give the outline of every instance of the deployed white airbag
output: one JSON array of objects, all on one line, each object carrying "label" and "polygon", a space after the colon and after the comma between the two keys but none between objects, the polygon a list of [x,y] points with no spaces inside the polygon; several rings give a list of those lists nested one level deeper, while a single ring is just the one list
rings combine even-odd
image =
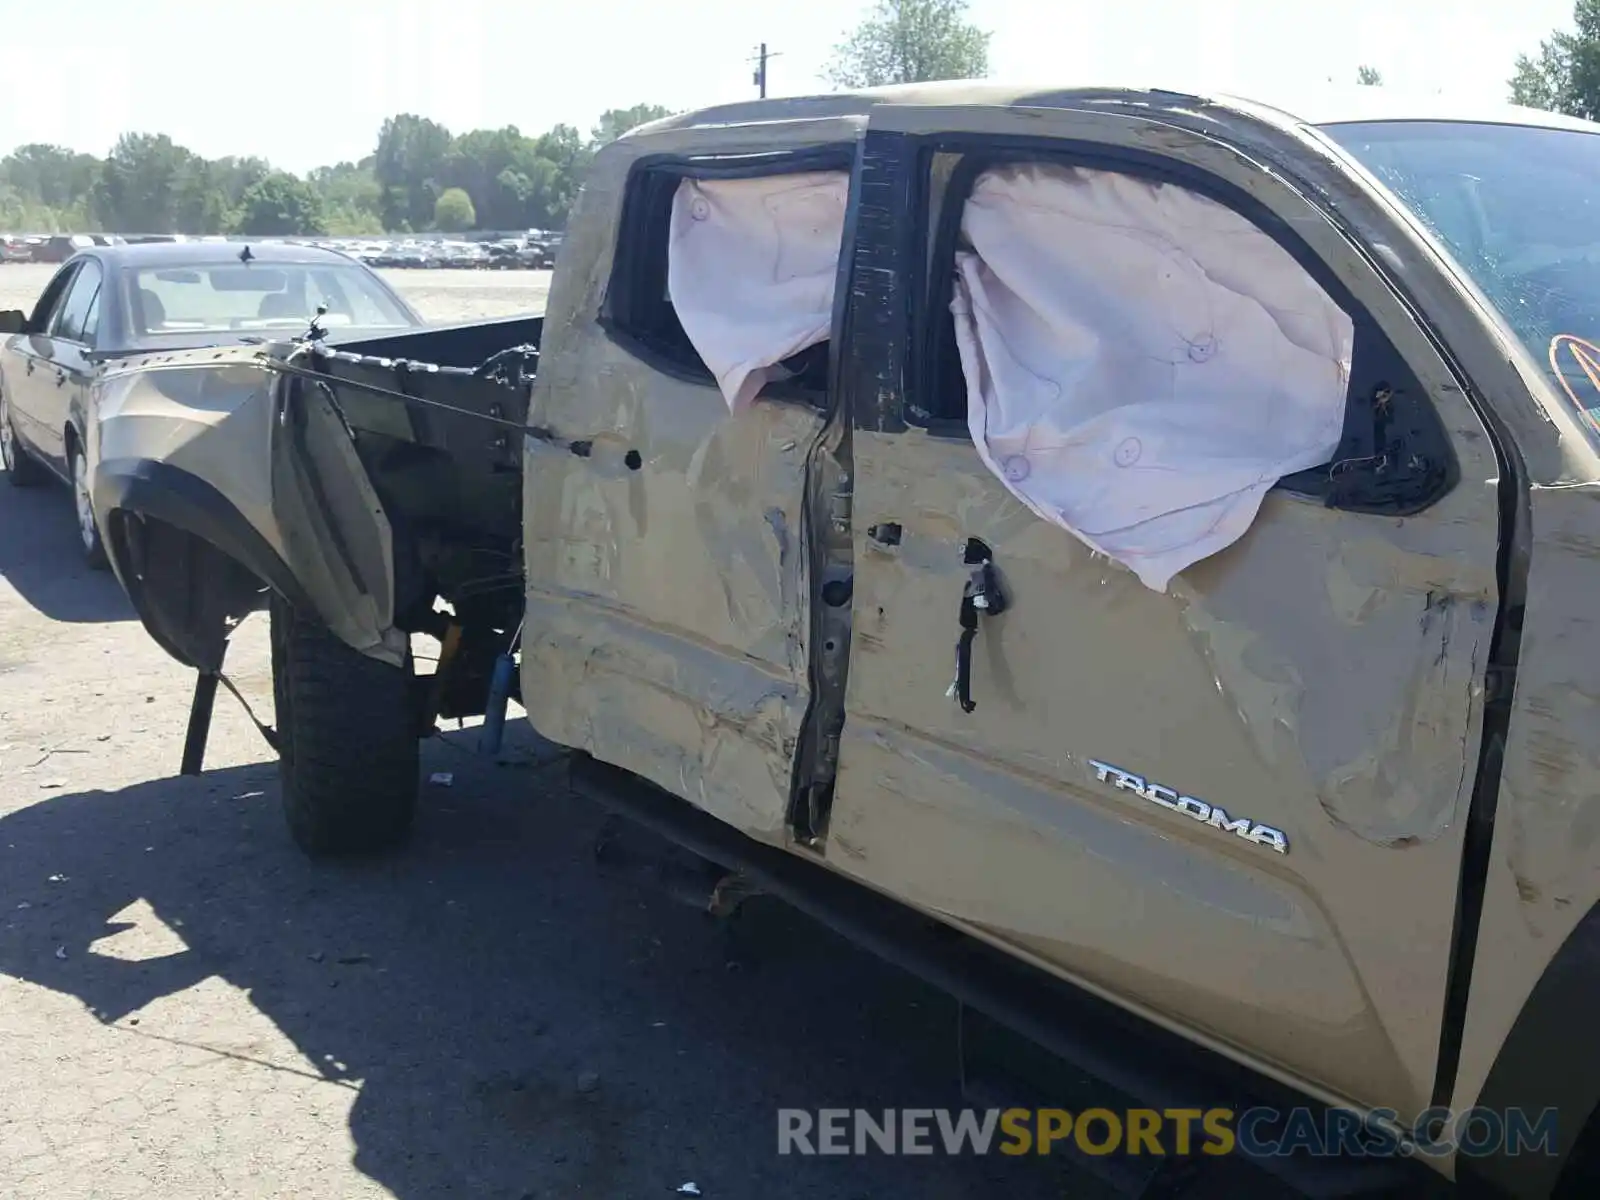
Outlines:
[{"label": "deployed white airbag", "polygon": [[848,188],[847,172],[828,171],[728,180],[683,180],[674,196],[668,252],[668,295],[689,340],[713,374],[732,411],[746,409],[765,384],[784,375],[779,362],[828,339]]},{"label": "deployed white airbag", "polygon": [[1174,574],[1240,539],[1278,478],[1329,461],[1340,440],[1353,337],[1352,321],[1286,251],[1239,214],[1192,191],[1105,171],[1026,164],[981,174],[964,210],[952,311],[967,390],[970,431],[984,463],[1033,511],[1129,568],[1150,588],[1163,592]]}]

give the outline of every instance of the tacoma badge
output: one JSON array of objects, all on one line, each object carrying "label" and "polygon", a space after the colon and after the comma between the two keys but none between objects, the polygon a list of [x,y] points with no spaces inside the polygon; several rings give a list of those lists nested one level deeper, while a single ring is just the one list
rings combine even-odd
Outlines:
[{"label": "tacoma badge", "polygon": [[1245,818],[1231,818],[1225,810],[1193,797],[1184,795],[1162,785],[1146,781],[1143,777],[1107,763],[1089,760],[1098,781],[1135,793],[1147,801],[1184,814],[1199,822],[1283,854],[1288,854],[1288,839],[1282,831]]}]

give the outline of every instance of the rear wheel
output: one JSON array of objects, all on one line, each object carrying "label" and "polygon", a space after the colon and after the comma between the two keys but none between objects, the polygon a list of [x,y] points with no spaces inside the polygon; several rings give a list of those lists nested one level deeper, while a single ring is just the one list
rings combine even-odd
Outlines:
[{"label": "rear wheel", "polygon": [[23,450],[16,433],[9,404],[4,392],[0,392],[0,463],[4,466],[8,482],[13,486],[20,487],[36,486],[45,481],[46,475],[43,467]]},{"label": "rear wheel", "polygon": [[273,675],[284,811],[293,840],[312,857],[369,854],[396,848],[407,840],[412,828],[419,790],[419,720],[410,655],[401,669],[352,650],[309,614],[299,613],[275,595],[270,610]]},{"label": "rear wheel", "polygon": [[69,461],[81,548],[86,563],[93,569],[106,569],[108,562],[94,511],[86,458],[80,446],[74,440],[69,442]]}]

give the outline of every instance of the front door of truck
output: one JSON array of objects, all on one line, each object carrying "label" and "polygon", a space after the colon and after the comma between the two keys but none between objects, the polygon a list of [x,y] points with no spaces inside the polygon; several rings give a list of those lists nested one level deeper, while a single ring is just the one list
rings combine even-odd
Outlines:
[{"label": "front door of truck", "polygon": [[[1301,192],[1220,142],[1134,110],[888,107],[875,109],[864,155],[918,223],[909,237],[901,220],[858,234],[857,264],[899,256],[897,271],[856,272],[848,337],[860,356],[844,375],[855,417],[853,630],[841,750],[826,845],[831,864],[1139,1010],[1335,1096],[1425,1107],[1433,1084],[1467,808],[1473,786],[1488,648],[1497,609],[1497,466],[1483,426],[1454,376],[1387,285]],[[1162,594],[1027,508],[980,459],[966,424],[967,395],[950,329],[949,286],[963,203],[987,162],[1034,160],[1128,173],[1144,182],[1176,181],[1240,211],[1295,254],[1355,324],[1345,431],[1375,428],[1392,462],[1341,460],[1271,492],[1239,541],[1182,572]],[[961,608],[964,590],[987,557],[1007,606],[998,616]],[[972,712],[951,695],[963,618],[976,625],[966,680]],[[1351,470],[1371,472],[1340,501],[1375,512],[1328,506],[1328,486]],[[883,335],[883,311],[912,313],[903,329]]]},{"label": "front door of truck", "polygon": [[793,767],[811,695],[804,517],[808,463],[825,424],[827,348],[812,346],[811,368],[735,413],[687,337],[669,296],[667,258],[674,197],[684,181],[850,171],[863,118],[842,117],[640,134],[617,143],[598,156],[572,219],[547,314],[529,424],[537,429],[525,458],[526,613],[522,695],[532,723],[543,734],[659,784],[759,839],[784,841]]}]

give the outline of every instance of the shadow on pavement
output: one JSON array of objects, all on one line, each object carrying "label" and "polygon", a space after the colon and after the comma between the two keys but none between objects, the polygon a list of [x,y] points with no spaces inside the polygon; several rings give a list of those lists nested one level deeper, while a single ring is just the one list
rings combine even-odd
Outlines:
[{"label": "shadow on pavement", "polygon": [[68,488],[52,480],[36,488],[16,488],[0,481],[0,573],[25,601],[45,616],[63,622],[104,622],[132,619],[136,616],[112,573],[92,570],[83,562],[72,498]]},{"label": "shadow on pavement", "polygon": [[[405,1200],[452,1195],[527,1200],[584,1195],[611,1198],[666,1196],[693,1179],[707,1198],[1061,1197],[1060,1166],[1008,1158],[796,1158],[777,1155],[777,1107],[958,1107],[951,1002],[765,899],[745,911],[736,939],[673,894],[705,896],[695,863],[631,830],[621,857],[595,860],[599,813],[564,790],[561,764],[500,766],[434,743],[424,769],[454,771],[453,788],[428,787],[414,849],[391,861],[355,866],[313,866],[289,845],[278,811],[275,766],[263,764],[45,800],[0,819],[0,971],[75,997],[106,1023],[215,975],[240,988],[326,1078],[363,1080],[350,1118],[358,1168]],[[183,937],[187,950],[143,963],[93,954],[89,945],[119,928],[110,918],[140,898]],[[743,969],[729,969],[730,947],[752,951]],[[1081,1180],[1069,1191],[1078,1200],[1101,1194]]]}]

